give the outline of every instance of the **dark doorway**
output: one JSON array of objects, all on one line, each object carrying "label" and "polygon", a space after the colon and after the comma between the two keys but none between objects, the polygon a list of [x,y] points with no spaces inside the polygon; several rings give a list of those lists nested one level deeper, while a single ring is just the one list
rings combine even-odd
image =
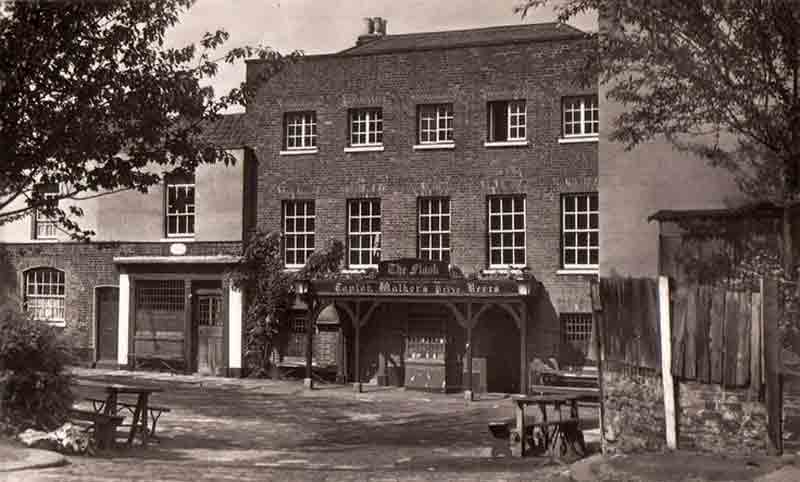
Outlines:
[{"label": "dark doorway", "polygon": [[117,332],[118,322],[119,289],[116,287],[97,287],[96,292],[97,336],[97,355],[98,361],[116,361],[118,340]]}]

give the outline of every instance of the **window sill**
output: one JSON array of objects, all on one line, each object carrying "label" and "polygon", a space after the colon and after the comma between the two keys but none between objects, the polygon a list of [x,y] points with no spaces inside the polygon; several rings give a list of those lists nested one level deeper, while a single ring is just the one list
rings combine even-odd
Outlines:
[{"label": "window sill", "polygon": [[190,243],[195,241],[195,237],[168,237],[166,238],[162,238],[158,241],[160,242],[169,243],[185,243],[189,242]]},{"label": "window sill", "polygon": [[31,239],[31,242],[38,243],[55,243],[59,242],[59,239],[55,238],[35,238]]},{"label": "window sill", "polygon": [[380,152],[384,151],[384,145],[372,145],[370,146],[357,146],[345,147],[344,150],[345,153],[372,152]]},{"label": "window sill", "polygon": [[64,321],[43,321],[43,323],[47,323],[49,326],[54,327],[66,327],[66,322]]},{"label": "window sill", "polygon": [[589,275],[596,276],[600,273],[598,268],[568,268],[566,269],[561,269],[557,270],[556,275]]},{"label": "window sill", "polygon": [[346,269],[341,270],[341,274],[365,274],[367,269],[376,269],[379,267],[376,265],[369,265],[367,266],[363,266],[353,267]]},{"label": "window sill", "polygon": [[303,267],[304,266],[285,266],[283,270],[284,272],[291,273],[296,273],[300,271]]},{"label": "window sill", "polygon": [[486,275],[508,275],[517,274],[521,275],[525,266],[521,265],[520,266],[504,267],[489,267],[491,268],[481,270],[481,274]]},{"label": "window sill", "polygon": [[316,147],[311,148],[306,148],[294,149],[280,150],[278,155],[294,155],[313,154],[317,154],[320,150]]},{"label": "window sill", "polygon": [[490,142],[488,141],[484,142],[484,147],[490,148],[501,147],[512,147],[529,146],[529,140],[513,140],[511,141],[494,141]]},{"label": "window sill", "polygon": [[597,143],[599,140],[599,136],[583,136],[579,137],[563,137],[558,139],[558,143],[561,144],[584,143]]},{"label": "window sill", "polygon": [[455,149],[455,143],[432,143],[430,144],[416,144],[413,146],[413,150],[428,150],[449,149]]}]

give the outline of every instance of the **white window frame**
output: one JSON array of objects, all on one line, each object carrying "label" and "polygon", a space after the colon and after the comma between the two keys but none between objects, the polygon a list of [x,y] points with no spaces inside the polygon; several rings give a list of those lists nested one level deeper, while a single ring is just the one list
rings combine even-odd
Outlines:
[{"label": "white window frame", "polygon": [[[375,147],[383,145],[383,123],[382,108],[378,107],[374,108],[363,108],[351,109],[349,113],[349,147]],[[363,136],[363,143],[361,140]]]},{"label": "white window frame", "polygon": [[65,275],[64,271],[49,267],[39,267],[26,270],[23,275],[24,308],[35,320],[63,326],[65,322]]},{"label": "white window frame", "polygon": [[[599,108],[597,96],[573,96],[562,98],[562,134],[565,139],[587,137],[597,137],[599,134]],[[572,133],[567,133],[569,125],[572,129]],[[567,116],[569,112],[571,119],[568,123]]]},{"label": "white window frame", "polygon": [[[34,239],[41,240],[50,240],[57,239],[58,222],[38,209],[34,213]],[[57,199],[60,194],[57,187],[54,187],[55,190],[53,190],[42,192],[42,196],[45,201],[49,199]]]},{"label": "white window frame", "polygon": [[317,148],[317,130],[316,113],[313,111],[303,111],[301,112],[289,112],[285,114],[284,121],[284,148],[288,151],[311,150]]},{"label": "white window frame", "polygon": [[[167,238],[194,238],[196,231],[196,198],[197,194],[196,190],[196,186],[194,182],[172,182],[168,181],[165,185],[165,193],[166,197],[165,204],[165,232]],[[182,190],[188,195],[190,189],[192,193],[191,202],[184,203],[183,210],[173,210],[170,204],[170,193],[175,190],[177,197]],[[175,219],[175,230],[171,233],[170,224],[170,219]],[[181,231],[180,226],[181,219],[185,219],[185,229]],[[189,219],[191,219],[191,231],[189,228]]]},{"label": "white window frame", "polygon": [[[518,144],[527,142],[527,104],[525,99],[516,99],[518,100],[498,101],[490,101],[487,106],[489,112],[488,119],[487,145],[500,144]],[[503,113],[506,126],[505,139],[498,139],[494,138],[495,132],[496,117],[501,104],[505,104],[505,108]]]},{"label": "white window frame", "polygon": [[[377,198],[348,199],[347,206],[348,230],[348,268],[353,269],[375,268],[380,259],[381,247],[381,200]],[[369,253],[368,257],[371,262],[363,263],[362,256],[364,252]],[[352,254],[356,255],[357,263],[352,263]],[[374,223],[377,219],[378,230],[374,230]],[[355,205],[359,207],[357,215],[354,209]],[[363,207],[367,207],[369,212],[365,213]],[[362,226],[366,222],[366,231]]]},{"label": "white window frame", "polygon": [[419,145],[443,144],[453,144],[454,124],[454,118],[453,105],[445,103],[443,104],[424,104],[418,106],[418,141]]},{"label": "white window frame", "polygon": [[[599,201],[597,192],[589,193],[566,193],[561,196],[562,226],[562,265],[565,270],[576,269],[588,269],[595,270],[599,268]],[[578,262],[581,253],[585,253],[586,263]],[[596,262],[591,264],[592,250],[596,253]],[[573,209],[568,209],[568,199],[573,199]],[[584,200],[586,209],[580,209],[580,199]],[[568,241],[568,237],[574,237],[574,244]],[[592,199],[594,199],[595,209],[592,209]],[[581,243],[581,236],[585,237],[585,241]],[[585,219],[585,224],[581,223],[581,219]],[[572,258],[567,254],[572,251]],[[571,258],[574,262],[567,262]]]},{"label": "white window frame", "polygon": [[450,199],[445,197],[423,197],[418,200],[418,255],[420,259],[443,261],[451,264],[451,212],[452,204]]},{"label": "white window frame", "polygon": [[[526,229],[527,225],[526,202],[526,197],[522,195],[502,195],[489,197],[488,202],[488,225],[489,265],[490,269],[497,269],[520,268],[527,265],[527,238]],[[511,209],[507,214],[504,209],[504,200],[511,200]],[[500,252],[500,263],[493,262],[493,252]],[[518,262],[515,252],[522,248],[522,263]],[[493,236],[498,234],[500,243],[496,245],[493,241]],[[505,251],[511,249],[511,259],[507,261]],[[522,237],[522,246],[518,245],[517,240],[520,233]],[[510,247],[506,246],[507,235],[511,237]],[[496,213],[492,211],[496,201],[499,209]],[[518,227],[519,216],[521,216],[522,226]],[[521,203],[521,210],[517,209],[518,203]],[[495,219],[497,223],[495,227]]]},{"label": "white window frame", "polygon": [[[284,200],[283,205],[283,242],[284,246],[283,257],[286,269],[292,269],[302,268],[315,249],[315,202],[311,200]],[[294,262],[289,262],[289,253]],[[302,262],[296,261],[302,258]]]}]

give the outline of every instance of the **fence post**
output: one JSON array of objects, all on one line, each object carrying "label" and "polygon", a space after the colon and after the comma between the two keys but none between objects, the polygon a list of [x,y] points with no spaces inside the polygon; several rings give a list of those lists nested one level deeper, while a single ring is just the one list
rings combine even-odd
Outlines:
[{"label": "fence post", "polygon": [[778,295],[778,286],[775,279],[761,279],[762,303],[762,321],[764,329],[764,337],[765,401],[767,411],[768,451],[770,455],[782,455],[783,448],[782,439],[782,387],[780,354],[782,347],[778,325],[778,320],[780,316],[780,307]]},{"label": "fence post", "polygon": [[676,415],[674,381],[671,373],[672,357],[672,351],[670,321],[670,299],[669,278],[665,276],[659,276],[659,312],[661,351],[661,365],[663,389],[667,448],[676,450],[677,444]]}]

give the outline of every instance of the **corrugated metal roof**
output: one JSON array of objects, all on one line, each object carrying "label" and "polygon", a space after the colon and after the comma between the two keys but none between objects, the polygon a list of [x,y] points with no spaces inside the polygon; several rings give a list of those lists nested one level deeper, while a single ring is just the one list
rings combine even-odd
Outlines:
[{"label": "corrugated metal roof", "polygon": [[363,55],[387,53],[401,51],[439,49],[550,40],[580,38],[586,34],[580,30],[566,24],[552,22],[548,23],[525,24],[473,29],[389,35],[383,35],[365,43],[340,52],[339,55]]}]

